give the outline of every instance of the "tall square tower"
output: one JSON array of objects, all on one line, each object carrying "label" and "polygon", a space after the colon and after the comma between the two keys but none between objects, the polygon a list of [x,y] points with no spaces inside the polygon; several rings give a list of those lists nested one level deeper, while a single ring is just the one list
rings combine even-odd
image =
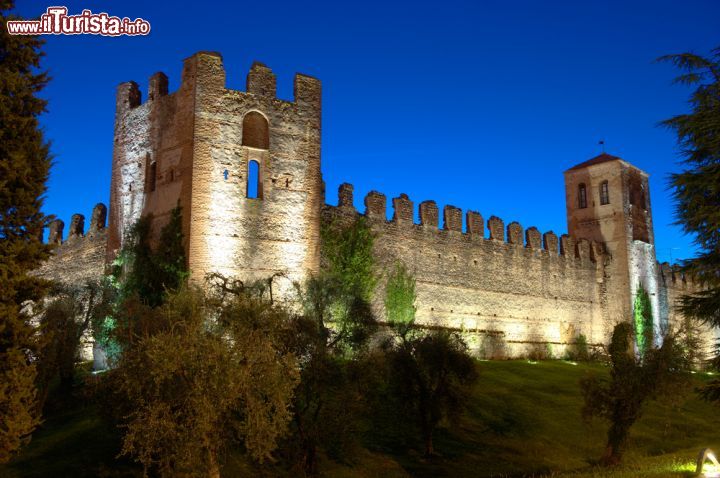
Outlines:
[{"label": "tall square tower", "polygon": [[306,75],[295,74],[293,102],[276,98],[276,77],[268,67],[256,61],[248,74],[246,92],[225,88],[225,73],[220,53],[200,52],[185,60],[179,91],[168,95],[167,78],[162,72],[151,76],[146,103],[141,103],[138,85],[132,81],[118,86],[113,159],[108,248],[108,259],[114,257],[123,242],[123,235],[141,215],[153,214],[153,230],[156,234],[167,221],[171,210],[178,204],[182,207],[185,246],[192,279],[201,280],[207,273],[217,272],[246,281],[276,276],[280,295],[290,294],[293,283],[319,267],[319,234],[321,205],[324,201],[320,165],[321,115],[321,87],[319,81]]},{"label": "tall square tower", "polygon": [[666,318],[661,322],[659,312],[658,293],[658,275],[655,251],[648,174],[618,157],[604,153],[565,171],[566,209],[569,235],[604,243],[608,253],[609,261],[606,268],[609,320],[616,322],[632,318],[635,298],[640,284],[648,293],[652,304],[654,327],[656,340],[660,338],[659,332],[665,324]]}]

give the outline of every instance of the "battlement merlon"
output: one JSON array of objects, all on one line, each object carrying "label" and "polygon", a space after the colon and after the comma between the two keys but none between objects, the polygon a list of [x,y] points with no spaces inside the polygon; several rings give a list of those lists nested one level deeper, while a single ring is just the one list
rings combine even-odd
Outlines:
[{"label": "battlement merlon", "polygon": [[[196,89],[199,95],[213,95],[225,91],[226,75],[221,54],[217,52],[207,51],[201,51],[184,60],[180,89]],[[321,81],[313,77],[297,72],[294,77],[294,103],[301,108],[310,109],[319,117],[321,108]],[[255,61],[248,72],[246,79],[246,94],[252,94],[272,98],[278,101],[288,102],[276,98],[277,88],[275,75],[270,68],[261,62]],[[116,111],[118,115],[137,107],[143,104],[140,90],[138,84],[134,80],[118,84],[116,98]],[[148,102],[152,102],[168,95],[168,77],[162,72],[157,72],[150,77],[148,88]]]},{"label": "battlement merlon", "polygon": [[92,212],[90,226],[86,232],[84,228],[85,222],[85,216],[78,213],[72,214],[68,237],[63,241],[64,223],[61,219],[56,219],[51,222],[48,227],[49,232],[48,237],[48,244],[60,245],[68,241],[72,241],[86,237],[92,237],[104,231],[106,227],[107,207],[102,203],[98,203],[94,207]]}]

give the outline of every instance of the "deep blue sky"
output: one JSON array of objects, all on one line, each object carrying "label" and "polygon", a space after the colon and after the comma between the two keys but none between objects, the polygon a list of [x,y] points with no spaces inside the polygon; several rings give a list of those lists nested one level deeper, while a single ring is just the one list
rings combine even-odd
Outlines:
[{"label": "deep blue sky", "polygon": [[323,124],[322,165],[329,203],[335,204],[338,184],[347,181],[355,184],[356,204],[362,210],[363,195],[375,188],[391,198],[405,191],[416,204],[427,199],[481,212],[486,219],[491,215],[558,233],[567,232],[562,171],[601,152],[597,141],[605,139],[607,153],[618,155],[650,173],[657,251],[660,261],[692,256],[692,242],[673,223],[673,204],[667,189],[667,175],[679,169],[674,134],[655,125],[661,120],[687,110],[688,89],[670,84],[677,71],[652,61],[662,54],[686,51],[705,53],[720,43],[720,1],[546,1],[342,2],[191,2],[123,1],[47,2],[20,0],[17,10],[22,16],[37,17],[50,5],[63,4],[74,14],[85,8],[122,17],[143,17],[153,25],[148,37],[48,36],[44,65],[54,78],[43,94],[50,100],[48,113],[41,118],[55,158],[44,209],[67,222],[75,211],[88,216],[95,202],[108,202],[111,165],[115,86],[122,81],[136,80],[145,93],[149,75],[162,70],[170,77],[170,91],[177,89],[183,59],[200,50],[219,50],[224,57],[228,88],[244,89],[246,74],[253,60],[263,61],[277,73],[279,97],[292,99],[292,76],[297,70],[323,80]]}]

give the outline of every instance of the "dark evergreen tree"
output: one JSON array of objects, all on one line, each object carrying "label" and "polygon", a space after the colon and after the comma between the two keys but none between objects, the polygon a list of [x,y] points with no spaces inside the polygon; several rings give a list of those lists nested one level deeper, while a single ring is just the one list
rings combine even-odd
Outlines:
[{"label": "dark evergreen tree", "polygon": [[684,171],[671,175],[671,185],[675,190],[677,224],[682,226],[686,233],[693,235],[700,250],[699,256],[683,262],[683,270],[693,275],[706,285],[706,289],[696,294],[685,296],[681,302],[681,310],[686,316],[720,326],[720,48],[715,48],[708,58],[689,53],[664,56],[659,60],[671,62],[684,72],[675,81],[695,88],[689,99],[691,111],[671,118],[661,123],[676,132],[681,153],[684,157]]},{"label": "dark evergreen tree", "polygon": [[37,117],[46,110],[46,101],[36,96],[49,80],[47,74],[39,71],[42,41],[36,37],[8,35],[6,21],[20,19],[8,12],[14,8],[13,0],[0,0],[0,462],[7,461],[34,429],[39,419],[35,412],[36,389],[34,383],[36,371],[31,359],[34,347],[33,330],[22,304],[40,299],[46,291],[47,283],[28,274],[49,256],[49,246],[42,244],[42,233],[48,219],[41,211],[51,161],[48,143],[44,140]]}]

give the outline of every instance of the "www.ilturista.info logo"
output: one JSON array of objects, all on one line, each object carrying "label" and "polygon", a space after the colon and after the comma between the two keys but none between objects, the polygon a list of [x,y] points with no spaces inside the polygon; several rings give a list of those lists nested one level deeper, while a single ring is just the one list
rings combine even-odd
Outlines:
[{"label": "www.ilturista.info logo", "polygon": [[59,35],[90,34],[107,36],[136,35],[148,35],[151,28],[149,22],[141,18],[131,20],[126,17],[122,19],[116,16],[111,16],[105,12],[95,14],[86,8],[80,15],[68,15],[67,7],[60,6],[48,7],[46,13],[42,15],[39,20],[15,20],[7,21],[8,33],[12,35],[30,35],[53,34]]}]

